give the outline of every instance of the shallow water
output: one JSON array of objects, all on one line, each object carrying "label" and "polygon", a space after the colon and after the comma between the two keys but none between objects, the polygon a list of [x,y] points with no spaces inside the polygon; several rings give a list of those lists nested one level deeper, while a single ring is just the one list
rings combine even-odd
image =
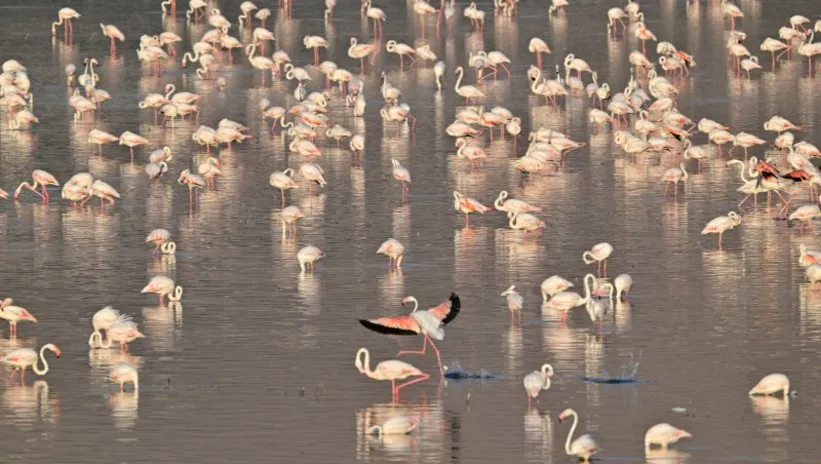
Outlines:
[{"label": "shallow water", "polygon": [[[159,80],[141,69],[134,52],[139,34],[173,30],[185,38],[183,52],[207,27],[162,21],[157,2],[136,2],[128,15],[114,2],[78,2],[77,46],[50,41],[48,29],[57,8],[41,0],[3,8],[2,57],[20,59],[28,68],[40,123],[29,133],[0,129],[1,186],[10,191],[36,168],[45,168],[62,180],[85,169],[119,189],[123,199],[103,213],[96,203],[81,212],[56,199],[44,206],[29,192],[0,206],[0,260],[5,270],[3,292],[40,318],[36,326],[21,324],[17,341],[0,340],[0,352],[53,341],[64,353],[37,385],[3,386],[0,424],[5,462],[421,462],[574,462],[562,452],[569,424],[556,422],[564,407],[574,407],[581,415],[580,431],[594,435],[608,461],[644,462],[643,434],[655,422],[671,422],[695,435],[671,451],[655,453],[653,462],[813,462],[821,405],[815,392],[821,323],[821,297],[806,284],[796,258],[799,244],[816,245],[817,237],[772,220],[776,209],[744,210],[744,225],[726,234],[723,252],[699,233],[706,222],[736,206],[737,173],[716,159],[691,176],[679,202],[661,199],[660,173],[677,163],[677,154],[632,161],[621,154],[607,131],[589,132],[584,98],[570,98],[565,109],[554,110],[526,92],[527,41],[542,36],[552,48],[546,67],[570,52],[586,60],[618,92],[629,79],[628,52],[639,46],[633,37],[609,42],[604,27],[609,0],[571,6],[564,16],[548,18],[546,2],[523,1],[515,20],[489,18],[483,38],[472,35],[461,13],[452,35],[430,40],[433,50],[448,63],[447,92],[436,94],[430,66],[399,73],[396,58],[383,53],[366,79],[367,116],[357,120],[334,98],[330,120],[367,136],[365,160],[353,166],[348,151],[321,143],[328,188],[312,197],[304,187],[287,195],[306,212],[295,240],[280,238],[279,194],[268,186],[268,174],[303,161],[287,153],[287,140],[268,134],[256,106],[262,96],[286,107],[292,104],[292,82],[264,88],[245,60],[219,70],[229,83],[224,92],[171,62]],[[804,128],[799,137],[819,145],[816,110],[821,102],[821,77],[808,78],[806,61],[796,59],[746,81],[728,71],[724,49],[725,25],[718,3],[697,5],[665,0],[641,4],[649,29],[697,58],[691,79],[680,80],[680,110],[695,120],[704,116],[762,136],[761,123],[776,112]],[[486,82],[487,106],[501,104],[524,119],[524,133],[539,126],[562,130],[590,146],[572,153],[562,173],[523,185],[510,160],[512,142],[492,142],[484,168],[473,171],[457,157],[445,129],[462,101],[452,90],[454,68],[477,49],[503,49],[513,61],[513,79]],[[457,360],[465,370],[501,373],[502,379],[438,382],[438,378],[403,389],[401,405],[391,406],[388,385],[359,376],[352,363],[357,348],[367,346],[376,362],[420,345],[418,337],[393,338],[366,331],[355,319],[405,313],[399,299],[413,293],[425,308],[444,300],[452,289],[462,297],[463,309],[440,344],[446,364]],[[213,126],[224,116],[252,126],[254,138],[220,154],[226,175],[189,215],[188,192],[172,180],[182,169],[195,167],[203,151],[191,141],[192,121],[164,130],[154,127],[150,110],[137,111],[136,102],[167,84],[203,95],[201,122]],[[582,309],[571,313],[567,329],[540,311],[539,282],[559,273],[582,287],[582,252],[604,239],[615,246],[608,274],[629,272],[636,282],[629,301],[618,305],[614,323],[596,332]],[[113,94],[95,127],[117,134],[130,129],[175,152],[169,175],[153,188],[141,170],[150,149],[140,148],[133,168],[126,148],[108,144],[101,160],[85,139],[92,123],[72,123],[62,68],[87,56],[100,58],[100,86]],[[359,65],[345,54],[350,36],[366,37],[355,2],[337,7],[333,27],[324,26],[318,7],[295,4],[294,21],[276,23],[277,43],[300,65],[311,60],[300,39],[307,33],[327,36],[334,46],[321,54],[354,71]],[[110,304],[136,318],[147,337],[132,344],[129,360],[140,365],[141,394],[121,393],[103,377],[120,352],[88,351],[86,343],[93,311]],[[489,205],[501,189],[544,208],[545,231],[535,237],[512,232],[500,213],[471,218],[471,230],[451,207],[454,188]],[[769,64],[757,45],[796,13],[813,15],[811,0],[740,1],[747,47]],[[415,137],[406,128],[384,127],[379,117],[379,69],[385,69],[418,118]],[[422,33],[411,5],[381,2],[388,16],[384,39],[414,42]],[[186,288],[181,308],[155,307],[155,297],[138,293],[149,277],[165,272]],[[773,370],[789,374],[800,395],[789,400],[747,398],[748,389]],[[541,395],[540,409],[527,410],[520,377],[549,361],[557,371],[551,389]],[[363,431],[397,412],[422,418],[414,435],[372,440]],[[153,259],[143,237],[155,227],[169,228],[180,247],[175,258]],[[584,382],[582,377],[619,373],[631,354],[642,352],[637,384],[607,385]],[[375,250],[388,236],[398,238],[408,249],[403,272],[391,274]],[[512,326],[501,292],[514,282],[526,301],[523,326]],[[308,243],[328,253],[313,275],[300,276],[294,254]],[[129,38],[115,59],[111,59],[97,22],[117,24]],[[398,158],[412,173],[410,204],[402,206],[389,159]],[[435,374],[435,357],[404,358]],[[240,1],[221,1],[218,6],[234,21]],[[799,189],[795,204],[806,202],[806,190]],[[314,90],[322,81],[313,69]]]}]

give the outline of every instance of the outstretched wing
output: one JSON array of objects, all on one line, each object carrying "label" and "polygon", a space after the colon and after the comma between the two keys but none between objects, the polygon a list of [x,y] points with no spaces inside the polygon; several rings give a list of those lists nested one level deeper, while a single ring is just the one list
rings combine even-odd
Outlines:
[{"label": "outstretched wing", "polygon": [[448,301],[441,303],[435,307],[426,310],[441,320],[443,325],[446,325],[454,319],[455,319],[459,312],[460,312],[461,304],[459,296],[452,292]]},{"label": "outstretched wing", "polygon": [[418,335],[421,331],[417,322],[411,316],[396,316],[392,317],[386,317],[370,320],[359,319],[360,324],[372,331],[384,334],[397,335]]}]

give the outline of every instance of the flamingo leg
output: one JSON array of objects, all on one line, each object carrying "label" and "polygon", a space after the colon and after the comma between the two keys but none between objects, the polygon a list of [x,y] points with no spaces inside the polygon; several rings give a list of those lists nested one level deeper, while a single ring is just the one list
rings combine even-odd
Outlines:
[{"label": "flamingo leg", "polygon": [[419,378],[404,383],[396,386],[396,398],[398,402],[400,391],[403,388],[411,385],[417,383],[427,380],[430,378],[430,374],[422,374],[424,375],[417,377]]},{"label": "flamingo leg", "polygon": [[400,356],[404,354],[417,354],[424,355],[426,352],[426,347],[429,340],[428,336],[423,334],[423,346],[421,350],[419,351],[414,351],[410,350],[406,351],[399,351],[396,356]]},{"label": "flamingo leg", "polygon": [[441,376],[444,372],[444,369],[441,360],[440,352],[434,342],[430,338],[425,335],[426,339],[427,337],[427,342],[431,345],[434,350],[436,354],[438,364]]}]

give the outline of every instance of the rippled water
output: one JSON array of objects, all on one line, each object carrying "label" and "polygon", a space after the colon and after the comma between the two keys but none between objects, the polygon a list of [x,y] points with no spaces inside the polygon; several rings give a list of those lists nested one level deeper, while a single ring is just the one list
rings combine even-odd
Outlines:
[{"label": "rippled water", "polygon": [[[312,197],[304,187],[288,196],[306,212],[296,239],[281,239],[278,194],[267,185],[270,172],[303,162],[287,154],[287,140],[267,134],[256,107],[262,96],[287,107],[293,102],[291,82],[264,89],[244,58],[219,70],[229,83],[224,91],[171,63],[160,80],[141,70],[134,51],[139,34],[173,30],[185,38],[181,52],[207,29],[162,20],[158,1],[135,2],[127,14],[118,2],[71,2],[84,15],[75,26],[77,46],[49,41],[56,5],[40,0],[1,9],[3,58],[19,58],[28,68],[40,123],[29,133],[0,129],[1,185],[10,191],[36,168],[45,168],[62,180],[85,169],[119,189],[123,199],[103,214],[96,204],[80,212],[57,200],[41,206],[31,194],[0,205],[0,259],[5,270],[3,292],[40,318],[39,325],[21,325],[18,340],[0,339],[0,351],[52,342],[64,349],[47,376],[23,387],[4,384],[0,409],[4,462],[430,462],[573,462],[562,452],[568,425],[556,420],[566,406],[581,413],[580,431],[594,434],[608,460],[643,462],[643,432],[656,422],[672,422],[695,436],[653,456],[669,462],[814,462],[821,404],[817,398],[821,297],[806,285],[796,258],[799,244],[816,245],[816,237],[772,220],[776,209],[744,210],[744,225],[726,235],[722,253],[712,237],[698,235],[705,222],[737,205],[737,173],[716,159],[691,176],[679,202],[661,199],[660,173],[679,162],[675,154],[635,161],[623,157],[607,131],[589,132],[584,98],[572,98],[558,111],[527,93],[528,39],[542,36],[553,48],[547,66],[571,52],[584,59],[618,92],[629,78],[628,52],[640,45],[633,37],[608,42],[605,11],[619,1],[578,2],[560,17],[548,17],[546,1],[522,0],[516,19],[488,17],[484,37],[472,35],[461,13],[454,31],[427,40],[448,65],[447,92],[436,94],[431,67],[399,72],[395,57],[382,54],[366,80],[367,116],[357,119],[335,97],[330,120],[367,136],[365,160],[353,166],[348,151],[321,143],[328,188]],[[821,77],[809,79],[805,60],[796,59],[746,81],[728,71],[723,45],[727,27],[718,4],[665,1],[641,3],[649,29],[694,55],[698,63],[690,79],[681,80],[680,110],[695,119],[705,116],[762,136],[761,123],[776,112],[802,126],[801,138],[819,144],[816,112],[821,102]],[[201,122],[213,126],[225,116],[254,127],[254,138],[220,154],[226,175],[189,215],[188,192],[169,175],[153,188],[141,170],[149,149],[139,148],[134,168],[124,147],[106,146],[101,160],[85,139],[93,124],[72,123],[62,68],[69,62],[80,65],[84,56],[100,58],[101,85],[113,95],[96,127],[117,134],[129,129],[175,151],[170,174],[195,166],[203,151],[191,141],[192,121],[164,130],[154,127],[151,111],[137,111],[136,102],[167,84],[203,95]],[[468,51],[502,49],[513,61],[513,78],[486,82],[487,105],[501,104],[523,118],[526,129],[545,127],[566,131],[590,147],[573,153],[561,174],[522,185],[510,161],[512,142],[493,141],[485,168],[472,170],[453,154],[452,139],[443,132],[462,100],[452,92],[453,68],[467,62]],[[438,378],[403,390],[401,405],[391,406],[388,386],[359,375],[352,364],[357,348],[368,347],[376,361],[393,358],[400,347],[415,349],[421,340],[375,335],[357,324],[356,318],[403,313],[400,297],[413,293],[425,308],[445,299],[452,289],[462,297],[463,309],[440,344],[446,364],[457,360],[465,370],[502,373],[502,379],[438,383]],[[629,302],[618,304],[614,323],[595,332],[582,309],[571,313],[567,329],[540,311],[539,283],[550,274],[563,274],[581,286],[582,252],[604,239],[615,246],[608,273],[630,272],[636,282]],[[300,65],[310,62],[300,38],[306,34],[325,35],[334,45],[321,55],[355,71],[359,64],[345,55],[350,36],[366,37],[357,2],[340,2],[332,26],[324,26],[317,2],[294,5],[294,21],[275,23],[278,44]],[[140,365],[140,397],[105,382],[107,367],[124,357],[117,352],[87,351],[91,314],[108,303],[135,317],[147,337],[133,344],[128,360]],[[547,229],[535,237],[512,232],[499,212],[472,219],[469,231],[451,205],[453,188],[489,204],[501,188],[542,207]],[[740,1],[746,16],[739,24],[753,52],[796,12],[812,16],[814,1],[788,0],[777,2]],[[379,115],[379,69],[385,69],[418,118],[416,134],[382,125]],[[379,2],[388,15],[384,38],[420,43],[421,28],[410,3]],[[157,273],[167,273],[186,288],[181,309],[155,307],[155,298],[138,292]],[[800,395],[790,400],[747,398],[749,388],[772,370],[789,374]],[[538,409],[528,410],[520,376],[550,361],[557,372]],[[363,431],[397,413],[419,416],[422,424],[413,435],[372,440]],[[180,248],[175,258],[153,259],[143,237],[156,226],[170,229]],[[640,351],[639,383],[627,385],[584,383],[582,377],[617,372]],[[375,249],[390,236],[409,248],[402,273],[390,273]],[[514,282],[526,300],[523,326],[512,326],[501,292]],[[307,243],[327,252],[314,274],[300,277],[294,254]],[[412,173],[410,204],[402,206],[399,187],[390,176],[390,158],[398,158]],[[113,60],[98,22],[118,25],[129,39]],[[220,1],[219,6],[231,20],[237,16],[239,1]],[[405,359],[435,374],[435,357]],[[807,200],[803,187],[795,196],[797,205]]]}]

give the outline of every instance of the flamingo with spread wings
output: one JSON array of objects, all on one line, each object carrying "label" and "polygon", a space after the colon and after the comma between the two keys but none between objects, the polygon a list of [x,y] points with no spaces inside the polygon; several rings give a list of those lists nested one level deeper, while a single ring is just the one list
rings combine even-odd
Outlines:
[{"label": "flamingo with spread wings", "polygon": [[402,305],[412,302],[415,308],[409,315],[394,316],[368,320],[360,319],[359,322],[365,327],[378,333],[394,335],[422,335],[424,339],[422,349],[418,351],[400,351],[397,355],[408,354],[425,354],[426,347],[429,342],[436,353],[440,372],[444,372],[439,350],[431,338],[442,340],[444,336],[443,327],[456,318],[461,308],[460,297],[452,292],[448,300],[443,302],[436,306],[423,311],[418,311],[418,302],[414,296],[406,296],[402,301]]}]

